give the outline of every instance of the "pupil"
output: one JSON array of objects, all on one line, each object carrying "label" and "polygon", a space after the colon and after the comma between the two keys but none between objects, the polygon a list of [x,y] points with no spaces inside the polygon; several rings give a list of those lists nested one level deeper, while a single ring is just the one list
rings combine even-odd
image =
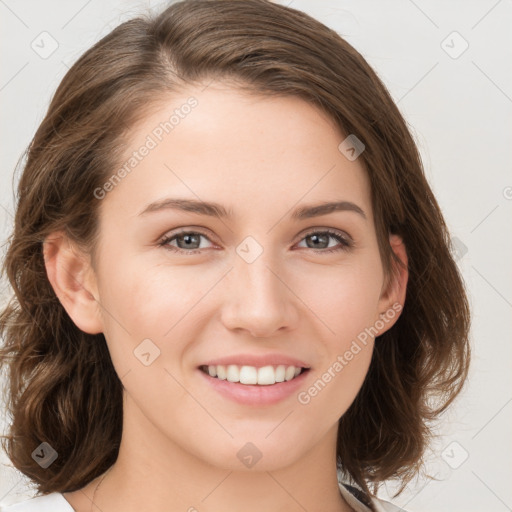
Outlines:
[{"label": "pupil", "polygon": [[[325,242],[326,235],[320,235],[314,234],[316,235],[312,235],[309,237],[317,242],[320,240],[320,244],[321,243],[321,239],[323,238]],[[315,246],[316,246],[319,244],[317,243],[312,244]]]},{"label": "pupil", "polygon": [[193,239],[198,237],[196,235],[192,235],[188,234],[186,235],[182,235],[183,240],[185,241],[185,245],[188,247],[190,246],[190,242],[194,243],[193,242]]}]

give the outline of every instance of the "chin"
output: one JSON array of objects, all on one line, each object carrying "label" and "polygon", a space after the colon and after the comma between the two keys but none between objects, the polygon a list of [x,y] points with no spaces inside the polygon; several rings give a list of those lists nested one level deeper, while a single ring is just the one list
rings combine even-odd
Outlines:
[{"label": "chin", "polygon": [[257,436],[237,436],[222,448],[216,445],[216,449],[208,451],[204,456],[207,462],[220,469],[232,471],[276,471],[293,464],[301,456],[296,447],[304,447],[303,443],[278,435],[273,439],[264,439],[272,429],[270,429],[256,439]]}]

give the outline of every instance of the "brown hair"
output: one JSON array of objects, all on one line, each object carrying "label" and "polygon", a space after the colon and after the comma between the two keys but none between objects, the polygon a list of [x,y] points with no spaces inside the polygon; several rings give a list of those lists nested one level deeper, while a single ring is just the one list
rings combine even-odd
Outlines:
[{"label": "brown hair", "polygon": [[[430,424],[459,394],[468,372],[470,314],[464,284],[450,252],[450,238],[440,209],[425,177],[419,153],[407,125],[380,79],[361,55],[335,32],[304,13],[264,0],[188,0],[172,4],[160,14],[137,17],[118,26],[81,56],[62,80],[26,153],[26,163],[18,185],[14,231],[10,238],[4,268],[15,293],[0,315],[0,330],[5,342],[0,352],[0,364],[9,367],[8,410],[13,418],[6,444],[2,443],[14,466],[36,483],[39,493],[70,492],[81,488],[112,465],[117,457],[122,429],[122,385],[112,365],[103,334],[89,335],[78,329],[60,304],[46,276],[41,242],[53,231],[64,230],[78,245],[93,252],[98,234],[98,202],[93,193],[117,168],[126,133],[161,97],[186,85],[224,78],[252,93],[300,97],[326,112],[344,134],[355,134],[366,146],[360,157],[370,179],[375,222],[382,260],[388,278],[398,263],[387,240],[391,232],[401,235],[407,248],[409,274],[406,303],[396,324],[376,340],[369,372],[354,402],[339,421],[337,452],[338,469],[367,492],[386,479],[398,478],[404,486],[418,472],[432,430]],[[44,441],[58,452],[58,458],[45,470],[30,455]]]}]

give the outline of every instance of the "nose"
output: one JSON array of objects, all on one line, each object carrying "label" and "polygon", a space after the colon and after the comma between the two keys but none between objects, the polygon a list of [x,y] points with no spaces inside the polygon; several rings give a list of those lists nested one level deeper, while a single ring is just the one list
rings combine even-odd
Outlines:
[{"label": "nose", "polygon": [[262,338],[275,336],[280,331],[284,332],[295,329],[300,318],[298,307],[301,302],[293,292],[291,284],[282,269],[263,252],[255,261],[249,263],[236,255],[234,262],[234,267],[226,277],[225,289],[226,293],[221,312],[221,320],[227,329],[248,331],[254,337]]}]

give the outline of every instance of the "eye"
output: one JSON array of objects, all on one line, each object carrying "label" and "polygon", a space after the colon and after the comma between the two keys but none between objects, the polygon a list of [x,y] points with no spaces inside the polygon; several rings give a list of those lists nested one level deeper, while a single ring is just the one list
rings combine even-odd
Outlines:
[{"label": "eye", "polygon": [[[319,251],[323,253],[329,253],[346,250],[350,249],[353,245],[352,239],[347,235],[327,229],[328,230],[311,231],[304,236],[301,241],[311,239],[313,244],[308,247]],[[158,245],[174,252],[192,254],[199,253],[205,247],[201,247],[201,238],[210,239],[205,234],[194,231],[184,231],[166,236],[158,243]],[[339,244],[333,247],[329,245],[329,239],[337,240]],[[177,245],[172,245],[175,240]],[[326,242],[327,247],[322,247]],[[320,250],[324,248],[328,250]]]},{"label": "eye", "polygon": [[[353,245],[351,238],[336,231],[328,230],[329,229],[321,231],[314,231],[307,233],[302,240],[312,239],[312,245],[308,245],[309,248],[317,249],[328,248],[328,250],[321,250],[322,253],[329,253],[346,250],[350,249]],[[335,239],[340,243],[336,246],[329,246],[329,239]],[[324,246],[326,242],[328,246]]]},{"label": "eye", "polygon": [[[200,242],[201,237],[209,239],[207,236],[201,233],[192,231],[183,231],[176,234],[170,235],[163,238],[158,245],[166,248],[175,252],[187,252],[190,254],[194,254],[201,251]],[[177,247],[169,244],[176,240],[177,242]]]}]

